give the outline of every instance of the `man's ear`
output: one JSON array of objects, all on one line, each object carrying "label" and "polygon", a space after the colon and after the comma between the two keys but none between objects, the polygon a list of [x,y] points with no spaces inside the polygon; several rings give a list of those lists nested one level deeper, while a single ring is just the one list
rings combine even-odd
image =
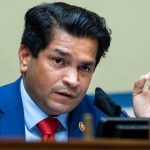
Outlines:
[{"label": "man's ear", "polygon": [[21,73],[25,73],[27,71],[29,63],[30,63],[32,55],[31,54],[29,50],[25,45],[21,44],[19,48],[18,53],[20,65],[20,69]]}]

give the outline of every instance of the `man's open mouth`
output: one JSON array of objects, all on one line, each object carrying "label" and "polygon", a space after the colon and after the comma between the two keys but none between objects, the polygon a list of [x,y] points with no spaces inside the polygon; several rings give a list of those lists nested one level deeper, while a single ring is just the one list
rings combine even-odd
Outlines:
[{"label": "man's open mouth", "polygon": [[73,98],[75,98],[75,95],[69,92],[56,92],[57,94],[68,97]]}]

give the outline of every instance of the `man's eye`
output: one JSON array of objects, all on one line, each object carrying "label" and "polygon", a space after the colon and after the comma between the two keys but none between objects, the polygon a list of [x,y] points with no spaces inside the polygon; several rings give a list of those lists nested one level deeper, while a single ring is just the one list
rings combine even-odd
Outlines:
[{"label": "man's eye", "polygon": [[80,69],[86,72],[90,71],[90,68],[87,66],[81,66]]},{"label": "man's eye", "polygon": [[55,58],[54,60],[56,64],[64,64],[64,60],[61,58]]}]

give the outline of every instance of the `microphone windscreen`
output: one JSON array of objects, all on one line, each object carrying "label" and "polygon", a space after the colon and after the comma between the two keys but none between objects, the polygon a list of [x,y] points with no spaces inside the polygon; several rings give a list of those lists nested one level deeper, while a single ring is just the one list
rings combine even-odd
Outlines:
[{"label": "microphone windscreen", "polygon": [[120,116],[121,110],[121,109],[120,105],[119,105],[111,99],[111,97],[106,94],[101,88],[96,88],[95,91],[95,95],[94,104],[103,112],[107,115],[111,117],[113,116],[115,117]]}]

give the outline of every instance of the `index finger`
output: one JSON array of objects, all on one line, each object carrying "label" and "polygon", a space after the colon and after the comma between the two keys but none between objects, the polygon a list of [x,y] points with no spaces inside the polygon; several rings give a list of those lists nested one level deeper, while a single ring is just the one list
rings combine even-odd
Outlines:
[{"label": "index finger", "polygon": [[133,97],[143,92],[143,91],[146,81],[149,81],[150,79],[150,72],[146,74],[141,76],[134,84],[134,87],[132,95]]}]

